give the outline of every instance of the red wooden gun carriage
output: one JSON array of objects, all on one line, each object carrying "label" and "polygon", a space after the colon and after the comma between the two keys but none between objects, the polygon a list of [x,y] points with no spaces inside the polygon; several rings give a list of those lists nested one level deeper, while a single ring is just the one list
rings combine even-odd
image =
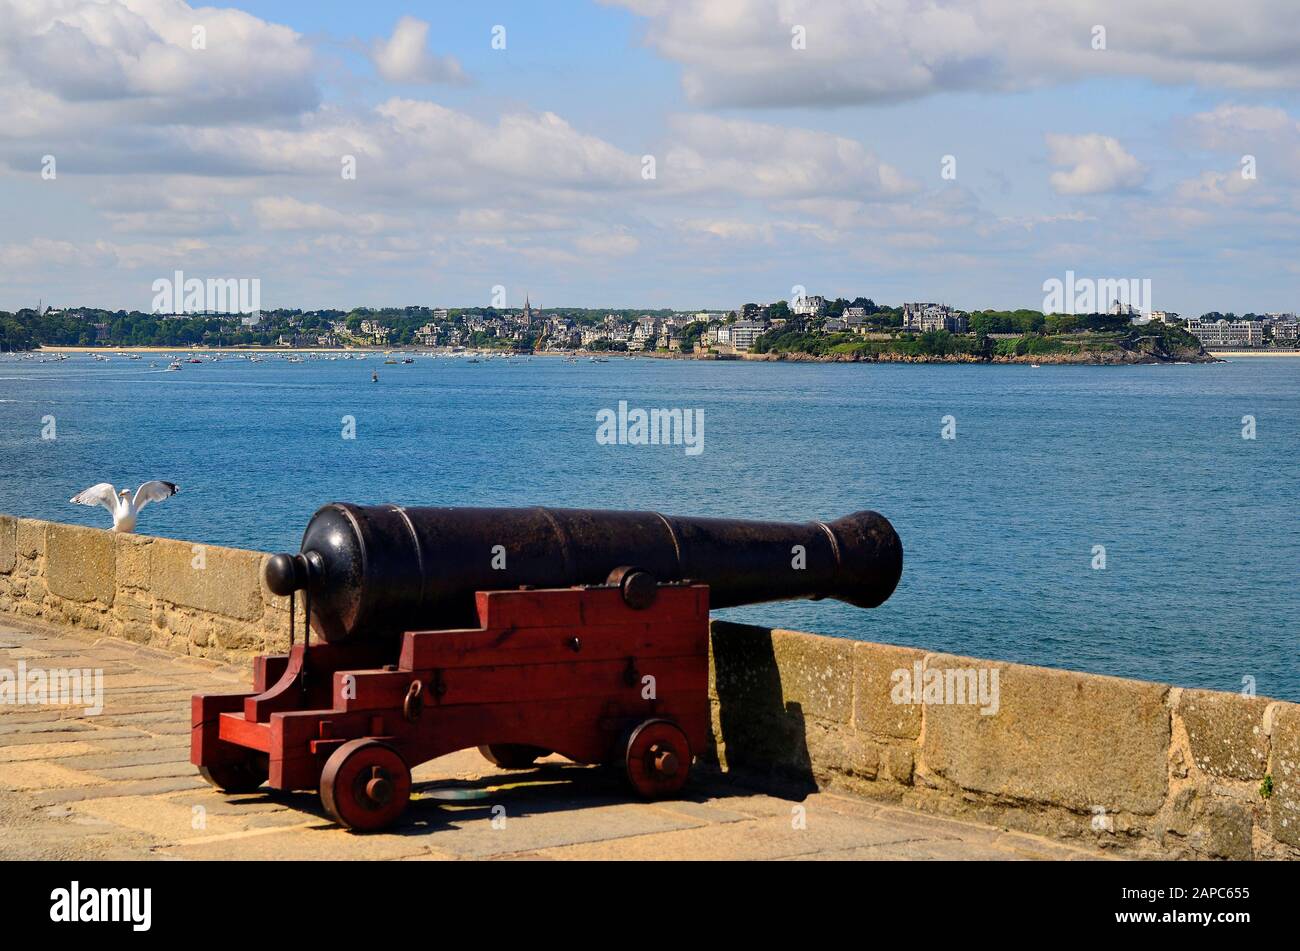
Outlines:
[{"label": "red wooden gun carriage", "polygon": [[[685,784],[692,761],[709,744],[708,623],[709,609],[798,597],[832,597],[870,608],[889,598],[902,572],[902,546],[888,521],[873,511],[807,524],[672,518],[655,513],[541,509],[459,509],[333,504],[319,510],[307,527],[300,555],[274,555],[263,570],[268,590],[290,598],[290,652],[256,657],[252,693],[193,697],[191,760],[210,783],[228,792],[317,789],[328,812],[350,830],[371,831],[393,824],[410,800],[412,767],[451,752],[475,746],[501,768],[525,768],[552,751],[579,763],[618,764],[637,793],[649,798],[672,796]],[[294,644],[294,602],[301,591],[307,619],[303,639]]]}]

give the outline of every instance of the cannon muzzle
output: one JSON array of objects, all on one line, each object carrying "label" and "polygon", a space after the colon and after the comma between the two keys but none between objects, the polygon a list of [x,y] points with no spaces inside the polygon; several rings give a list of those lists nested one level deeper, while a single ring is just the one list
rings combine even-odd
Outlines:
[{"label": "cannon muzzle", "polygon": [[801,598],[831,598],[866,608],[879,606],[892,594],[901,576],[903,555],[900,539],[887,519],[873,511],[862,511],[832,521],[799,523],[664,516],[659,513],[535,508],[516,509],[374,506],[334,503],[319,509],[307,526],[299,555],[274,555],[265,565],[264,582],[273,594],[310,593],[312,628],[327,641],[400,636],[403,631],[476,625],[475,591],[602,584],[620,567],[637,567],[662,582],[690,580],[710,585],[710,607],[719,608]]}]

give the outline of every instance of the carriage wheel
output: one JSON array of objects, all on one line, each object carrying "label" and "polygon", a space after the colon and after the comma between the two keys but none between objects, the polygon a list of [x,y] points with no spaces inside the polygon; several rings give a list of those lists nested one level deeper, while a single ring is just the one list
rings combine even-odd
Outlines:
[{"label": "carriage wheel", "polygon": [[269,757],[265,754],[255,753],[237,761],[214,765],[199,766],[199,773],[209,784],[226,793],[246,793],[256,791],[269,777]]},{"label": "carriage wheel", "polygon": [[344,827],[359,832],[377,831],[391,825],[404,811],[409,801],[411,788],[411,771],[399,753],[390,746],[375,740],[363,738],[350,741],[339,747],[328,759],[321,776],[320,797],[327,811]]},{"label": "carriage wheel", "polygon": [[490,762],[503,769],[528,769],[535,765],[537,759],[549,755],[552,751],[543,748],[521,744],[490,744],[478,746],[479,752]]},{"label": "carriage wheel", "polygon": [[646,720],[636,727],[629,735],[625,745],[624,766],[628,780],[638,793],[649,800],[675,795],[686,783],[693,757],[688,738],[673,722],[662,719]]}]

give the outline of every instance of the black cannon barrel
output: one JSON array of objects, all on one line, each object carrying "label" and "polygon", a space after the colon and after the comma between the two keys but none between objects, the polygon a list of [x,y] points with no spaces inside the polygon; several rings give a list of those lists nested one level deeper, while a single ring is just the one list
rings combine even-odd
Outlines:
[{"label": "black cannon barrel", "polygon": [[371,506],[335,502],[320,509],[307,525],[299,556],[276,555],[266,564],[266,586],[278,596],[309,588],[313,629],[327,641],[393,636],[407,630],[476,625],[475,591],[604,583],[615,568],[634,565],[662,581],[692,580],[710,585],[710,606],[717,608],[801,598],[832,598],[865,608],[878,606],[891,595],[901,576],[903,554],[900,539],[887,519],[868,510],[831,521],[797,523],[665,516],[660,513],[540,508],[478,508]]}]

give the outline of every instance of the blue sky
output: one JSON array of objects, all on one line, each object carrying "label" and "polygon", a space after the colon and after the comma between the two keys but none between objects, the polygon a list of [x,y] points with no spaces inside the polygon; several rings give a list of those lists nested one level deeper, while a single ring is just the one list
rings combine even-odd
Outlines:
[{"label": "blue sky", "polygon": [[[912,0],[714,0],[453,4],[249,2],[195,9],[177,0],[0,1],[0,307],[91,304],[148,309],[152,282],[181,268],[188,276],[260,278],[264,306],[485,305],[497,284],[547,305],[717,307],[790,296],[795,285],[829,296],[943,300],[964,308],[1042,306],[1044,280],[1065,275],[1152,279],[1154,306],[1185,312],[1294,310],[1300,145],[1296,114],[1300,30],[1286,4],[1257,0],[1202,11],[1164,0],[1067,5],[1011,0],[941,7]],[[342,179],[339,162],[355,157],[357,178]],[[505,27],[506,49],[491,48],[493,26]],[[940,176],[944,156],[955,156],[955,180]],[[206,30],[204,48],[193,49],[193,27]],[[654,156],[655,178],[642,176],[645,155]],[[1255,177],[1241,174],[1245,155],[1254,156]]]}]

